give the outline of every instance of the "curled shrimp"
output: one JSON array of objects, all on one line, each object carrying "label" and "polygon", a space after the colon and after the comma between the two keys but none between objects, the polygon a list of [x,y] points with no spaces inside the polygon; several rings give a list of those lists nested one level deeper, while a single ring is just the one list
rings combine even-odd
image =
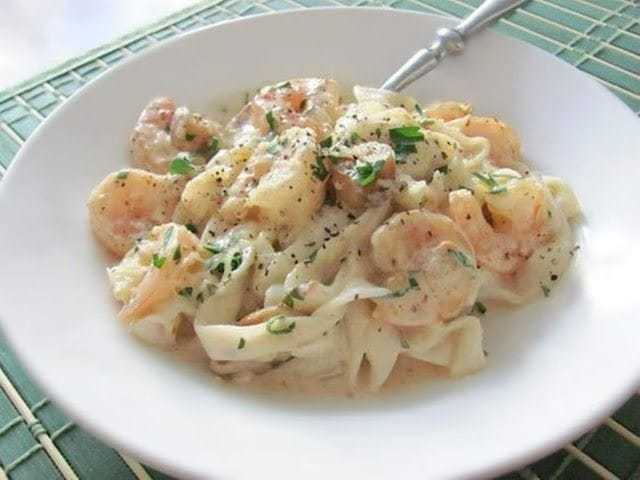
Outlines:
[{"label": "curled shrimp", "polygon": [[[366,203],[368,195],[380,191],[380,180],[389,180],[395,178],[396,170],[395,156],[390,146],[376,142],[367,142],[351,148],[332,169],[331,176],[331,181],[335,189],[337,199],[346,206],[355,209],[363,207]],[[370,173],[370,177],[364,174]]]},{"label": "curled shrimp", "polygon": [[494,118],[469,116],[463,124],[461,129],[464,134],[470,137],[484,137],[490,142],[490,153],[489,155],[491,163],[499,167],[518,167],[521,161],[521,145],[520,140],[516,132],[508,125]]},{"label": "curled shrimp", "polygon": [[463,189],[451,192],[449,196],[450,213],[452,217],[475,247],[476,255],[481,266],[485,266],[499,273],[508,273],[514,271],[520,263],[520,259],[517,254],[517,243],[514,239],[503,233],[495,231],[486,219],[480,205],[476,200],[471,192]]},{"label": "curled shrimp", "polygon": [[274,85],[265,87],[231,120],[226,129],[232,133],[232,143],[236,144],[249,142],[267,134],[270,130],[281,133],[292,127],[311,128],[321,140],[331,133],[338,112],[339,100],[339,91],[337,83],[330,79],[304,78],[302,79],[293,79]]},{"label": "curled shrimp", "polygon": [[135,166],[157,173],[164,173],[168,171],[170,162],[182,151],[198,153],[192,157],[195,163],[204,163],[215,150],[214,142],[220,135],[220,127],[214,122],[196,113],[190,113],[186,107],[177,108],[175,103],[171,98],[161,97],[151,101],[142,112],[133,130],[130,140],[130,149],[132,161]]},{"label": "curled shrimp", "polygon": [[543,185],[533,178],[511,179],[497,194],[475,195],[466,190],[459,190],[449,193],[449,203],[451,216],[474,246],[480,265],[499,273],[511,273],[518,269],[536,248],[553,240],[555,236],[552,218],[552,210],[556,208],[549,203]]},{"label": "curled shrimp", "polygon": [[169,221],[178,202],[184,183],[180,177],[160,175],[137,169],[131,169],[109,174],[92,192],[88,201],[89,216],[91,225],[100,242],[115,255],[122,256],[133,246],[136,240],[144,236],[152,227]]},{"label": "curled shrimp", "polygon": [[[123,262],[130,270],[132,262],[142,270],[142,275],[138,275],[139,283],[130,285],[126,296],[119,295],[121,299],[128,299],[119,313],[119,318],[128,323],[133,323],[142,318],[155,312],[173,298],[177,298],[182,289],[196,285],[203,271],[203,257],[198,238],[183,226],[171,223],[154,227],[146,238],[138,244],[136,249],[131,250]],[[110,272],[112,278],[118,274],[116,265]]]},{"label": "curled shrimp", "polygon": [[393,293],[386,297],[374,300],[377,305],[374,316],[397,326],[416,326],[453,318],[472,305],[476,298],[479,286],[479,277],[476,272],[476,263],[473,249],[459,228],[446,216],[423,210],[414,210],[398,213],[375,231],[371,238],[373,258],[377,266],[386,275],[386,285]]},{"label": "curled shrimp", "polygon": [[202,152],[210,147],[211,143],[214,138],[219,138],[221,133],[221,128],[216,122],[204,117],[198,113],[192,113],[185,107],[180,107],[175,110],[171,126],[171,137],[173,145],[178,149],[182,151],[195,152]]}]

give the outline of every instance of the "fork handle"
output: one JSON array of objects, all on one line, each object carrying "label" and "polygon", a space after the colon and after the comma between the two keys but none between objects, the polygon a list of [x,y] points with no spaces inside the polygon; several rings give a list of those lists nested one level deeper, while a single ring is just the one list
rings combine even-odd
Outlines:
[{"label": "fork handle", "polygon": [[381,88],[392,91],[399,91],[432,70],[449,54],[461,53],[464,48],[464,43],[470,34],[482,28],[495,19],[512,9],[522,4],[525,0],[485,0],[480,6],[453,28],[442,28],[437,30],[436,39],[430,46],[419,50],[382,84]]}]

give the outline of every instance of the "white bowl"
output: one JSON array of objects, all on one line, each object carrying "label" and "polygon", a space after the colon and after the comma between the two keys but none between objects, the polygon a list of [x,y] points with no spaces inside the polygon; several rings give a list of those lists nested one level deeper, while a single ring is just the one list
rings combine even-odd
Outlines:
[{"label": "white bowl", "polygon": [[99,436],[150,463],[175,474],[239,479],[391,478],[453,478],[497,474],[533,460],[575,438],[617,407],[638,385],[640,366],[637,278],[640,271],[638,181],[640,177],[640,122],[624,105],[597,83],[538,49],[486,31],[471,40],[464,55],[450,59],[408,91],[424,102],[440,99],[465,99],[481,112],[503,118],[520,132],[528,160],[538,169],[568,179],[582,201],[586,220],[580,234],[581,248],[570,271],[549,298],[485,322],[488,365],[481,373],[459,380],[440,381],[411,393],[370,400],[295,401],[237,392],[211,381],[209,375],[135,342],[115,318],[116,306],[109,296],[104,258],[88,227],[85,202],[90,189],[108,173],[127,164],[127,137],[139,111],[150,98],[162,93],[203,111],[264,83],[296,76],[332,76],[348,88],[354,83],[377,85],[407,56],[432,39],[436,28],[451,22],[438,17],[395,11],[353,9],[300,11],[228,22],[171,40],[113,69],[66,102],[26,143],[2,183],[0,198],[2,273],[0,280],[0,309],[3,326],[17,352],[37,380],[73,418]]}]

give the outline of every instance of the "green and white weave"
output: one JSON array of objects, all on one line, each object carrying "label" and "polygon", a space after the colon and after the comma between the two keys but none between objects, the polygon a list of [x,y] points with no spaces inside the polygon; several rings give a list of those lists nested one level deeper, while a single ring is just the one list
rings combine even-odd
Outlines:
[{"label": "green and white weave", "polygon": [[[460,17],[469,13],[481,0],[210,0],[202,2],[151,25],[45,72],[13,88],[0,92],[0,179],[21,146],[38,125],[58,106],[87,82],[122,60],[151,45],[189,30],[228,19],[276,11],[322,6],[371,6],[418,11]],[[68,419],[28,377],[4,339],[0,338],[0,480],[75,479],[168,479],[166,475],[145,466],[98,441]],[[527,4],[508,15],[494,26],[495,30],[531,43],[563,59],[604,84],[635,112],[640,115],[640,3],[629,0],[530,0]],[[533,480],[542,479],[617,479],[640,480],[640,396],[636,394],[604,424],[557,452],[520,471],[500,478]]]}]

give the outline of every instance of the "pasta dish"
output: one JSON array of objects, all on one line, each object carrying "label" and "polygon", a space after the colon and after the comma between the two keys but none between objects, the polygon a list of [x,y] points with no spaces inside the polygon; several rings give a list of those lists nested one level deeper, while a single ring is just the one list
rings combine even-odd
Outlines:
[{"label": "pasta dish", "polygon": [[352,101],[345,101],[334,79],[293,79],[261,88],[225,126],[162,97],[152,100],[141,113],[130,139],[131,167],[109,174],[91,193],[88,204],[90,222],[98,241],[119,259],[107,270],[114,297],[123,304],[118,317],[136,337],[165,349],[196,348],[216,375],[230,382],[283,385],[289,388],[332,381],[351,391],[376,390],[404,368],[426,363],[446,375],[460,377],[484,366],[482,318],[499,305],[518,305],[551,293],[575,251],[572,224],[580,215],[578,201],[564,180],[534,172],[523,160],[518,133],[499,119],[474,115],[469,104],[446,101],[424,106],[406,95],[365,87],[354,87]]}]

